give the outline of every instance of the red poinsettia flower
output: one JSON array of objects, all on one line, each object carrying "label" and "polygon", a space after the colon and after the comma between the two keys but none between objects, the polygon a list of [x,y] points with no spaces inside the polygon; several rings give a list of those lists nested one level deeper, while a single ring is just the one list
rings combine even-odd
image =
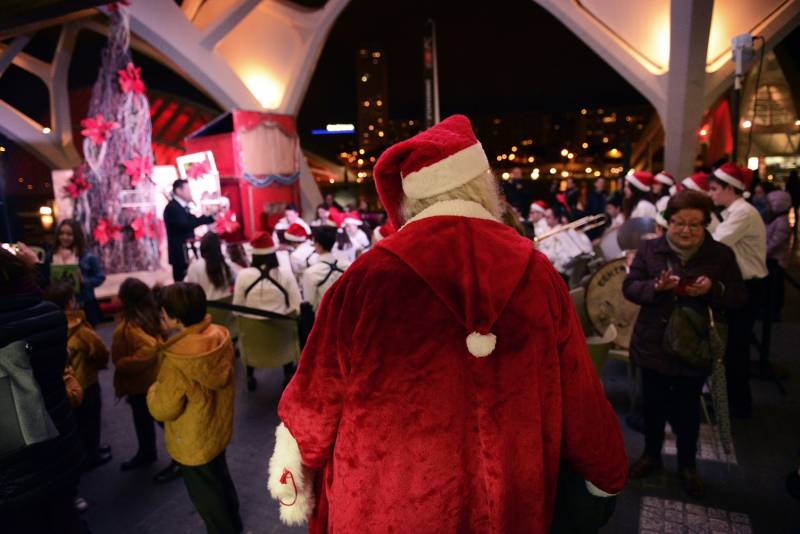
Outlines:
[{"label": "red poinsettia flower", "polygon": [[210,164],[206,159],[205,161],[192,163],[189,167],[187,171],[187,177],[193,179],[197,179],[203,176],[211,171]]},{"label": "red poinsettia flower", "polygon": [[89,117],[82,120],[80,125],[84,128],[81,132],[82,136],[89,138],[94,144],[99,145],[106,141],[110,131],[121,126],[116,121],[107,121],[102,114],[98,114],[93,118]]},{"label": "red poinsettia flower", "polygon": [[130,0],[120,0],[117,2],[109,3],[107,6],[108,10],[113,12],[118,10],[123,6],[127,7],[130,6],[131,2]]},{"label": "red poinsettia flower", "polygon": [[74,172],[68,183],[64,188],[65,193],[71,198],[75,199],[83,193],[91,188],[91,185],[83,174],[82,170],[79,166]]},{"label": "red poinsettia flower", "polygon": [[122,235],[121,231],[123,227],[112,223],[109,219],[103,218],[98,220],[97,224],[93,231],[93,236],[100,246],[104,246],[112,240],[117,240],[121,239]]},{"label": "red poinsettia flower", "polygon": [[140,76],[140,68],[135,67],[133,63],[129,62],[126,68],[118,71],[120,88],[124,92],[132,92],[141,94],[145,92],[145,86]]},{"label": "red poinsettia flower", "polygon": [[236,232],[239,229],[240,225],[237,221],[235,212],[231,210],[227,210],[219,214],[219,215],[215,222],[214,231],[219,234],[223,234]]},{"label": "red poinsettia flower", "polygon": [[132,187],[136,187],[139,182],[143,179],[148,179],[152,175],[153,167],[150,157],[146,155],[136,156],[124,162],[125,171],[130,177]]},{"label": "red poinsettia flower", "polygon": [[153,212],[147,212],[144,216],[136,217],[130,224],[130,225],[134,232],[134,237],[137,241],[143,238],[147,238],[152,240],[156,238],[157,230],[155,217]]}]

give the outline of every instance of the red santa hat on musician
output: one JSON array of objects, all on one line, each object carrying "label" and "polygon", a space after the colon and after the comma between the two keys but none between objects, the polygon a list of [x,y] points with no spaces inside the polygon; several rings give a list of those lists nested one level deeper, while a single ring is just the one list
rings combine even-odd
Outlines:
[{"label": "red santa hat on musician", "polygon": [[[377,189],[392,224],[399,229],[405,222],[401,213],[401,206],[404,196],[413,199],[422,199],[436,196],[466,184],[490,169],[488,159],[480,143],[475,136],[468,118],[462,115],[454,115],[412,138],[392,146],[383,153],[376,164],[373,171]],[[466,310],[464,316],[469,318],[484,317],[480,320],[469,319],[464,326],[470,334],[466,338],[467,349],[474,357],[485,357],[492,353],[496,345],[496,336],[489,331],[495,319],[491,313],[478,313],[479,310]],[[483,305],[483,299],[463,299],[467,306],[474,307]]]},{"label": "red santa hat on musician", "polygon": [[655,179],[651,173],[646,171],[635,171],[625,176],[625,180],[633,187],[643,192],[649,192],[652,190],[652,186]]},{"label": "red santa hat on musician", "polygon": [[302,243],[308,240],[310,236],[302,226],[298,223],[294,223],[288,227],[283,237],[288,241],[295,243]]},{"label": "red santa hat on musician", "polygon": [[735,164],[728,162],[713,171],[713,177],[741,191],[748,191],[752,183],[753,177],[752,170],[742,168]]},{"label": "red santa hat on musician", "polygon": [[258,232],[250,242],[252,249],[252,254],[257,255],[263,255],[275,253],[278,249],[269,233],[265,232]]},{"label": "red santa hat on musician", "polygon": [[663,170],[653,177],[655,181],[669,187],[673,185],[675,181],[674,177],[669,173]]},{"label": "red santa hat on musician", "polygon": [[547,203],[541,200],[537,200],[531,204],[529,212],[535,212],[545,214],[548,207]]},{"label": "red santa hat on musician", "polygon": [[692,175],[683,179],[681,183],[684,187],[694,191],[707,193],[709,190],[709,186],[708,182],[710,175],[700,171],[698,171]]}]

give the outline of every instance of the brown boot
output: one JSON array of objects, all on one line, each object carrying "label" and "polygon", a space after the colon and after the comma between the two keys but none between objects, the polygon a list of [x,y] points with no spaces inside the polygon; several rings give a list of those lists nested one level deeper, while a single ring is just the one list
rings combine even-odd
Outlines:
[{"label": "brown boot", "polygon": [[660,471],[662,468],[662,462],[660,458],[656,459],[644,454],[629,467],[629,479],[640,479],[645,478],[656,472]]},{"label": "brown boot", "polygon": [[695,499],[702,499],[705,495],[705,485],[695,469],[684,469],[680,471],[680,476],[683,483],[683,487],[686,494]]}]

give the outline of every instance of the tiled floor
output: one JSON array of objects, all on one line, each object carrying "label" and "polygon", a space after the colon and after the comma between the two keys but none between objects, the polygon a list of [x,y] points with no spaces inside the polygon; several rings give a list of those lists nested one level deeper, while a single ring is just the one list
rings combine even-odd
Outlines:
[{"label": "tiled floor", "polygon": [[[697,458],[700,460],[705,460],[730,464],[737,464],[735,449],[733,444],[730,454],[726,454],[711,425],[703,423],[700,428],[700,433],[698,444]],[[666,455],[674,456],[677,454],[676,443],[676,438],[667,424],[663,452]]]},{"label": "tiled floor", "polygon": [[745,514],[673,500],[662,499],[654,497],[643,497],[641,501],[639,527],[639,534],[748,534],[752,533],[749,517]]}]

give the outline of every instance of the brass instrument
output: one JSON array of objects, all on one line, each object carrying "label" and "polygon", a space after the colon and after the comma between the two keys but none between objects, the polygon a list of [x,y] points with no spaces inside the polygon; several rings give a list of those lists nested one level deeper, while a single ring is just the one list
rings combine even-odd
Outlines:
[{"label": "brass instrument", "polygon": [[560,233],[570,230],[585,232],[598,227],[602,226],[606,224],[606,215],[602,214],[593,215],[587,216],[544,233],[540,236],[534,236],[534,243],[538,244],[542,241]]}]

